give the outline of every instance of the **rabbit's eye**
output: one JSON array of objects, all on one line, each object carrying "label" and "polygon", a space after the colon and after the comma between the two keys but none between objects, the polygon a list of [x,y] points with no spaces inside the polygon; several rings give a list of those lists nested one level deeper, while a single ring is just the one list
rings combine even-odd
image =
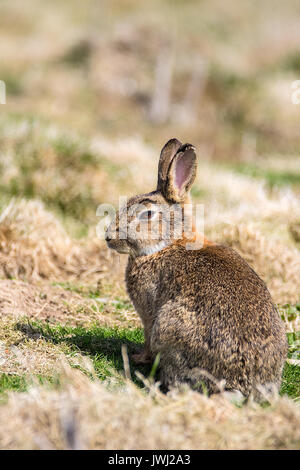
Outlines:
[{"label": "rabbit's eye", "polygon": [[146,220],[144,221],[150,220],[154,217],[155,213],[155,211],[147,210],[148,211],[144,211],[139,215],[139,219],[142,220]]}]

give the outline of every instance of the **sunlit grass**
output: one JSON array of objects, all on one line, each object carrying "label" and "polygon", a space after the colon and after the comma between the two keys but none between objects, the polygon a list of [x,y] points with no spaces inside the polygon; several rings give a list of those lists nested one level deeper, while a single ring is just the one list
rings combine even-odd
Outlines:
[{"label": "sunlit grass", "polygon": [[[31,337],[35,335],[40,339],[50,343],[57,349],[57,353],[63,352],[67,360],[79,355],[90,360],[96,375],[101,380],[107,380],[111,377],[124,372],[124,364],[121,349],[125,344],[132,371],[132,379],[137,385],[142,386],[135,373],[137,371],[148,377],[151,372],[151,366],[136,366],[130,359],[132,354],[138,352],[142,347],[144,340],[143,328],[110,327],[91,325],[87,328],[79,326],[75,327],[58,324],[51,324],[39,321],[31,321],[28,325],[24,323],[17,324],[17,329]],[[286,394],[292,398],[300,398],[300,366],[287,363],[284,368],[281,392],[281,396]],[[25,391],[27,386],[26,375],[18,376],[2,374],[0,384],[0,389],[3,393],[6,390]],[[289,357],[295,357],[295,342],[299,340],[299,333],[292,338],[289,332]],[[84,363],[80,364],[73,363],[73,367],[78,367],[85,373],[89,374],[89,369],[84,368]],[[36,376],[40,383],[46,382],[50,379],[40,374]],[[56,381],[55,376],[50,382]]]}]

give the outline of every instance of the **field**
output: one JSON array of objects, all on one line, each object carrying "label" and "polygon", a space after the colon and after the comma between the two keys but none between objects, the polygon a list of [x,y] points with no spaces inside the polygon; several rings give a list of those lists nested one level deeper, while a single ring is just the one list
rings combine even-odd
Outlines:
[{"label": "field", "polygon": [[[300,449],[300,144],[299,129],[300,105],[292,104],[292,83],[300,78],[299,24],[300,4],[295,0],[283,2],[234,2],[184,0],[140,2],[136,0],[69,2],[28,0],[25,8],[21,1],[1,1],[0,79],[6,83],[6,104],[0,104],[0,417],[0,449]],[[250,401],[246,405],[238,394],[221,393],[210,398],[187,389],[162,394],[155,379],[155,367],[135,367],[130,355],[142,349],[143,329],[126,293],[124,282],[125,257],[109,251],[96,234],[98,204],[107,203],[117,206],[119,195],[132,195],[153,190],[156,180],[157,162],[161,146],[171,137],[195,144],[199,158],[198,175],[192,191],[194,201],[205,205],[205,237],[236,248],[266,282],[285,324],[290,348],[279,396],[266,394],[264,406]]]}]

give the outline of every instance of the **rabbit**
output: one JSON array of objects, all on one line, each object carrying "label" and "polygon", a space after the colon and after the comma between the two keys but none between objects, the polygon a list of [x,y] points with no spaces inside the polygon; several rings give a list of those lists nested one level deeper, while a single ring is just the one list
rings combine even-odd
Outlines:
[{"label": "rabbit", "polygon": [[[109,248],[129,255],[126,271],[126,283],[129,296],[144,326],[145,344],[143,351],[133,356],[135,363],[149,363],[159,354],[160,360],[159,365],[161,389],[167,391],[175,387],[188,386],[200,392],[204,391],[209,395],[224,390],[241,392],[244,397],[260,396],[259,388],[272,386],[277,391],[280,386],[283,367],[287,353],[287,341],[284,326],[265,283],[238,253],[229,247],[210,242],[204,236],[202,246],[191,249],[190,245],[196,240],[197,235],[191,211],[184,209],[190,206],[190,190],[196,176],[197,164],[195,149],[191,144],[182,144],[176,139],[170,139],[162,149],[159,160],[157,189],[151,192],[133,197],[119,210],[106,231],[105,238]],[[188,237],[183,227],[183,213],[192,227]],[[175,210],[171,218],[168,214],[171,207]],[[149,237],[149,226],[154,227]]]}]

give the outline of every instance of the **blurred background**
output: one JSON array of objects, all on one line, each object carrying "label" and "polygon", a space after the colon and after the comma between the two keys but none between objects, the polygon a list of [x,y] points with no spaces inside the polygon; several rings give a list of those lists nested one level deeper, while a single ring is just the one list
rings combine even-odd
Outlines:
[{"label": "blurred background", "polygon": [[87,135],[93,135],[99,132],[114,136],[136,136],[158,147],[171,135],[195,142],[207,157],[240,161],[262,158],[268,153],[298,155],[300,142],[298,127],[299,108],[291,103],[291,83],[300,77],[300,5],[297,0],[279,1],[229,1],[225,3],[220,0],[153,0],[149,3],[135,0],[71,0],[67,2],[32,0],[26,2],[1,0],[1,58],[0,75],[7,85],[7,104],[0,113],[22,114],[56,122]]}]

